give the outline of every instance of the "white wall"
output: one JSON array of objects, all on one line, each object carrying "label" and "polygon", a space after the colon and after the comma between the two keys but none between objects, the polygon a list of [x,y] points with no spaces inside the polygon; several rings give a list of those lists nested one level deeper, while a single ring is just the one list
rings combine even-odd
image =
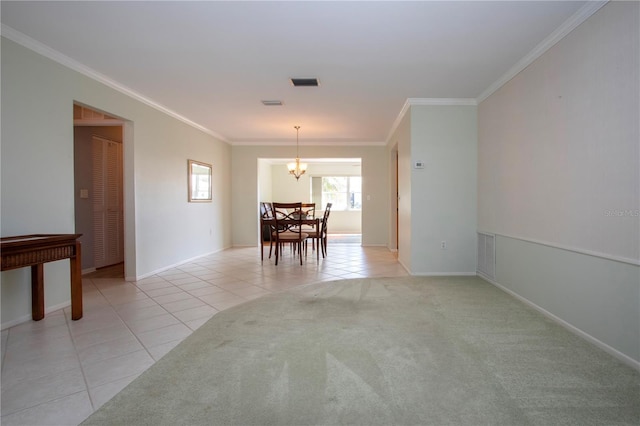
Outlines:
[{"label": "white wall", "polygon": [[[388,204],[388,164],[386,148],[382,146],[331,146],[327,147],[313,146],[300,146],[301,158],[362,158],[363,193],[362,228],[362,245],[387,245]],[[232,209],[233,219],[232,230],[234,246],[256,246],[258,231],[258,184],[257,167],[258,159],[278,159],[291,157],[295,151],[292,146],[232,146]],[[275,188],[277,178],[274,174],[272,182]],[[305,187],[301,178],[300,185],[301,191]],[[309,190],[304,189],[307,199]],[[332,211],[330,220],[334,218]],[[305,195],[300,193],[300,197]]]},{"label": "white wall", "polygon": [[498,284],[536,306],[542,308],[584,335],[590,340],[596,339],[596,343],[603,343],[614,350],[613,355],[623,354],[622,359],[637,361],[640,350],[638,331],[640,320],[638,312],[640,274],[637,266],[573,252],[558,248],[498,235],[496,239],[496,256],[499,261],[496,266],[496,275]]},{"label": "white wall", "polygon": [[263,159],[258,159],[258,194],[259,201],[263,202],[267,202],[272,201],[272,167],[270,161]]},{"label": "white wall", "polygon": [[[125,181],[125,217],[127,276],[135,278],[200,255],[228,247],[231,241],[230,224],[230,146],[163,113],[2,37],[2,85],[1,234],[5,236],[33,233],[74,233],[73,103],[76,101],[129,121],[124,128]],[[2,272],[2,327],[30,318],[31,311],[29,269]],[[214,170],[213,203],[187,204],[187,162],[189,158],[212,163]],[[45,301],[47,310],[67,305],[70,298],[68,260],[45,264]]]},{"label": "white wall", "polygon": [[478,226],[480,230],[497,234],[496,282],[589,335],[622,358],[640,364],[640,185],[640,4],[636,2],[610,2],[487,99],[479,105]]},{"label": "white wall", "polygon": [[[411,106],[411,158],[413,162],[420,160],[426,164],[423,169],[411,168],[411,233],[412,237],[411,272],[415,275],[439,275],[476,274],[476,226],[477,190],[476,186],[477,164],[477,107],[472,105]],[[441,241],[446,241],[446,250],[441,249]]]},{"label": "white wall", "polygon": [[[612,218],[604,213],[608,210],[633,210],[639,207],[638,133],[638,51],[637,2],[615,3],[606,6],[485,101],[481,105],[481,155],[482,179],[479,183],[483,194],[479,206],[479,220],[483,229],[498,229],[503,233],[633,259],[640,258],[638,239],[640,230],[637,217]],[[621,16],[621,21],[615,22],[614,16]]]},{"label": "white wall", "polygon": [[272,182],[272,197],[271,201],[276,202],[312,202],[310,191],[311,186],[310,177],[310,173],[314,165],[308,164],[308,171],[297,180],[289,173],[286,164],[271,164]]},{"label": "white wall", "polygon": [[[307,172],[297,180],[290,175],[285,164],[276,164],[272,165],[273,186],[272,191],[273,197],[272,201],[281,202],[293,202],[297,201],[312,202],[311,195],[311,177],[318,176],[361,176],[361,165],[354,165],[350,163],[309,163]],[[331,209],[328,225],[328,233],[333,234],[360,234],[362,230],[361,221],[363,216],[361,211],[339,211],[335,207]],[[322,217],[325,206],[316,205],[316,217]]]}]

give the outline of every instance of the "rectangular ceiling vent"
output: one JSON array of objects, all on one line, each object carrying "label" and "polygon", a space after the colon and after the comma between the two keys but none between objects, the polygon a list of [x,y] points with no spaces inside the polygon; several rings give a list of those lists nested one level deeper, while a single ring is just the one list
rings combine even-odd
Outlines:
[{"label": "rectangular ceiling vent", "polygon": [[283,104],[283,102],[279,100],[261,100],[262,104],[266,106],[282,106]]},{"label": "rectangular ceiling vent", "polygon": [[317,78],[291,78],[291,83],[296,87],[300,87],[304,86],[309,87],[315,87],[319,86],[319,82]]}]

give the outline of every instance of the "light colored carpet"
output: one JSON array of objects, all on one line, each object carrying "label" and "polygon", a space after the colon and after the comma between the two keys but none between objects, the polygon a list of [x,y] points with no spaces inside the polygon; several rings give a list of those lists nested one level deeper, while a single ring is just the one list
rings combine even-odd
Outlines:
[{"label": "light colored carpet", "polygon": [[316,284],[258,299],[217,314],[85,421],[85,425],[337,425],[341,424],[392,425],[638,425],[640,421],[640,374],[477,277],[407,277],[348,280]]}]

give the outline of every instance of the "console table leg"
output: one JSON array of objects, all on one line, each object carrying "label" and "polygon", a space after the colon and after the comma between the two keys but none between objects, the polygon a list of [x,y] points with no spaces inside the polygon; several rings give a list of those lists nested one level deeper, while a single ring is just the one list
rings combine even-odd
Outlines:
[{"label": "console table leg", "polygon": [[75,249],[75,256],[70,258],[71,280],[71,300],[72,320],[78,320],[82,318],[83,314],[82,285],[81,262],[81,246],[80,242],[76,242]]},{"label": "console table leg", "polygon": [[43,264],[39,264],[31,266],[31,270],[32,314],[32,319],[35,321],[43,320],[44,316],[44,281]]}]

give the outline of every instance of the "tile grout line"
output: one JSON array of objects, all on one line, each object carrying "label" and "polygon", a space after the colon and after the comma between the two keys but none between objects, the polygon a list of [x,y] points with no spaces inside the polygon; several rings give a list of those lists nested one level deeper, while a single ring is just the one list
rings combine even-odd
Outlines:
[{"label": "tile grout line", "polygon": [[[104,295],[97,285],[96,288],[100,293],[101,297],[103,297],[112,311],[113,311],[126,328],[140,345],[145,352],[146,352],[153,362],[151,365],[138,374],[141,374],[153,365],[154,365],[156,361],[145,345],[142,343],[136,334],[129,326],[123,318],[121,317],[116,308],[116,305],[111,304],[111,303]],[[96,411],[95,404],[91,395],[90,388],[86,380],[86,378],[82,364],[79,360],[83,375],[87,389],[87,391],[92,407],[94,413]],[[115,358],[133,353],[138,351],[131,352],[127,352],[126,354],[121,354],[116,356],[103,359],[96,362],[103,362],[109,359]],[[122,379],[123,377],[117,379],[105,382],[95,387],[106,385]],[[166,309],[156,302],[151,297],[150,299],[152,300],[166,312],[169,313]],[[79,355],[76,348],[76,354],[79,359]],[[148,297],[143,290],[139,289],[141,291]],[[75,339],[74,342],[74,349],[75,347]],[[96,343],[99,344],[106,342]],[[124,377],[130,377],[130,375]],[[65,315],[66,318],[66,312]]]},{"label": "tile grout line", "polygon": [[14,415],[20,412],[38,407],[44,404],[47,404],[79,393],[86,392],[90,402],[93,410],[93,403],[90,396],[86,379],[82,366],[80,362],[79,357],[73,336],[69,327],[68,318],[67,314],[62,308],[61,310],[65,320],[65,324],[70,338],[73,345],[74,353],[76,360],[77,358],[78,363],[83,379],[85,385],[85,389],[65,395],[58,397],[51,398],[33,405],[11,412],[7,414],[2,414],[2,417],[6,417],[10,415]]},{"label": "tile grout line", "polygon": [[[166,309],[163,305],[156,301],[153,297],[149,296],[145,290],[141,289],[135,284],[132,284],[137,288],[175,319],[181,324],[185,326],[190,332],[187,336],[182,339],[183,340],[192,334],[195,330],[191,329],[191,327],[171,312]],[[221,311],[203,300],[183,289],[179,286],[161,276],[157,276],[172,286],[205,304],[207,306],[217,311],[215,314]],[[125,324],[134,335],[136,338],[149,354],[154,361],[154,365],[157,361],[149,351],[149,350],[140,340],[137,335],[125,322]],[[195,276],[188,272],[180,270],[183,272],[201,281],[207,282]],[[168,326],[158,328],[153,330],[147,330],[150,331],[161,330],[161,329],[170,327],[172,325],[166,325]],[[195,308],[187,308],[176,312],[181,312]],[[175,341],[173,340],[162,344],[169,343]],[[213,284],[207,283],[212,286],[217,287]],[[201,318],[197,318],[193,320],[196,320]],[[119,315],[116,310],[116,314]],[[155,346],[161,346],[161,344]]]},{"label": "tile grout line", "polygon": [[7,333],[6,340],[3,346],[4,346],[3,350],[2,351],[2,359],[0,365],[0,377],[1,379],[1,375],[4,371],[4,369],[5,359],[9,343],[10,336],[11,334],[11,329],[14,327],[11,327],[7,329]]},{"label": "tile grout line", "polygon": [[[149,350],[140,339],[136,333],[132,330],[126,322],[120,315],[118,311],[114,307],[114,311],[118,317],[124,324],[127,328],[153,361],[153,363],[143,371],[140,374],[152,367],[157,361],[153,356]],[[167,311],[161,304],[156,301],[152,297],[148,296],[146,292],[135,285],[137,284],[132,284],[142,292],[161,308],[167,313],[173,317],[180,322],[180,320],[174,316],[171,312]],[[175,285],[167,280],[157,275],[153,275],[160,278],[164,281],[172,285]],[[156,330],[168,327],[170,326],[161,327]],[[153,331],[152,329],[148,331]]]},{"label": "tile grout line", "polygon": [[[71,341],[73,346],[75,356],[77,360],[80,370],[82,374],[83,381],[85,385],[85,390],[89,399],[91,406],[92,412],[96,411],[92,396],[89,390],[89,387],[84,369],[84,368],[80,359],[79,353],[76,345],[76,341],[72,332],[71,333],[71,328],[69,323],[70,319],[67,314],[63,308],[63,313]],[[95,286],[95,284],[91,283]]]},{"label": "tile grout line", "polygon": [[[89,392],[86,390],[79,390],[81,391],[74,392],[70,394],[59,397],[39,403],[33,406],[23,408],[19,410],[11,412],[7,414],[1,414],[0,418],[4,418],[18,414],[22,412],[34,409],[43,405],[53,403],[61,400],[68,397],[80,394],[84,392]],[[95,411],[92,403],[92,411]],[[90,404],[91,400],[89,396]]]}]

